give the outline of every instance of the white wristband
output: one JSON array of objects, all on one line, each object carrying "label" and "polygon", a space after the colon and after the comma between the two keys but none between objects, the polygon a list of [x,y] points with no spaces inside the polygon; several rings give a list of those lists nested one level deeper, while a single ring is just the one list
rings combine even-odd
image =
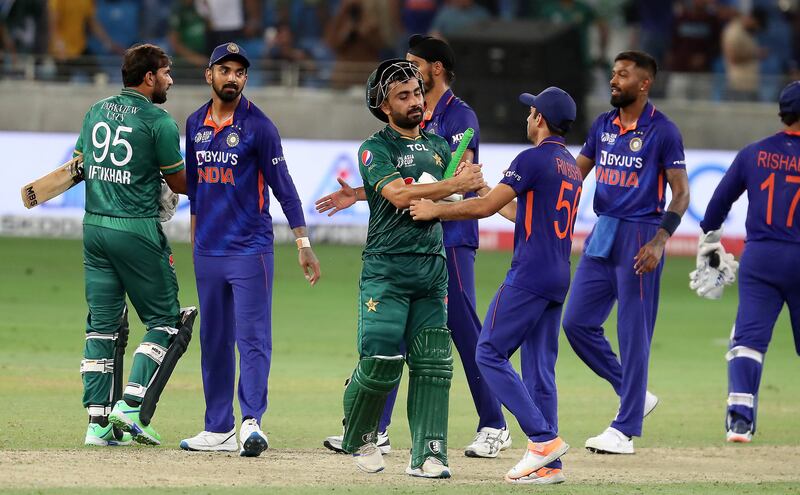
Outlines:
[{"label": "white wristband", "polygon": [[308,237],[301,237],[296,239],[296,243],[298,250],[302,249],[303,248],[309,248],[312,246]]}]

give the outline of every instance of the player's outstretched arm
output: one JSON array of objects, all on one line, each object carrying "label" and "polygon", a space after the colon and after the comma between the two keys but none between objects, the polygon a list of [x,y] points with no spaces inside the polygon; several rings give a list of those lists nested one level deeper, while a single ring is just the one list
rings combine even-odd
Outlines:
[{"label": "player's outstretched arm", "polygon": [[381,190],[381,194],[397,208],[401,210],[407,209],[410,205],[412,200],[417,199],[428,198],[437,201],[453,194],[461,194],[478,190],[485,186],[480,164],[469,164],[457,175],[449,179],[431,183],[406,184],[402,178],[398,178],[387,184]]},{"label": "player's outstretched arm", "polygon": [[[410,208],[410,214],[414,220],[423,221],[435,219],[448,220],[460,220],[485,218],[500,211],[512,203],[516,195],[515,191],[510,186],[500,183],[483,197],[473,198],[454,203],[438,204],[428,199],[412,200]],[[514,202],[514,211],[516,207]]]},{"label": "player's outstretched arm", "polygon": [[666,169],[666,177],[672,193],[672,199],[669,204],[660,228],[652,239],[642,247],[634,258],[634,271],[639,275],[653,271],[661,260],[666,242],[677,227],[683,215],[688,208],[690,198],[688,176],[685,169]]},{"label": "player's outstretched arm", "polygon": [[366,195],[363,187],[354,188],[341,178],[336,178],[341,186],[340,190],[325,196],[315,201],[315,208],[318,213],[323,213],[329,210],[328,217],[353,205],[357,201],[366,201]]},{"label": "player's outstretched arm", "polygon": [[304,276],[309,283],[313,286],[318,282],[321,276],[320,265],[319,261],[313,251],[308,238],[306,226],[302,226],[292,229],[295,235],[298,249],[298,262],[303,271]]}]

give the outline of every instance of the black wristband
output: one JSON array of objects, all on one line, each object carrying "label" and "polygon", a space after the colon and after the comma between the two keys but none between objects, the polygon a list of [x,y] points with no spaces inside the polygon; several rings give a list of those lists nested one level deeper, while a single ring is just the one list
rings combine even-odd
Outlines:
[{"label": "black wristband", "polygon": [[681,216],[676,213],[671,211],[667,211],[664,215],[660,224],[660,228],[662,228],[667,231],[671,237],[675,231],[681,223]]}]

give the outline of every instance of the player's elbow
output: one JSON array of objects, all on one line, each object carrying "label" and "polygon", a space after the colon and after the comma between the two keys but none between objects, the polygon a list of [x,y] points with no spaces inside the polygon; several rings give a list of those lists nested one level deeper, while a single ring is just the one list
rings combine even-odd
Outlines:
[{"label": "player's elbow", "polygon": [[398,191],[393,190],[388,192],[385,188],[382,193],[385,198],[394,206],[398,209],[401,210],[409,208],[412,198],[412,196],[406,187]]}]

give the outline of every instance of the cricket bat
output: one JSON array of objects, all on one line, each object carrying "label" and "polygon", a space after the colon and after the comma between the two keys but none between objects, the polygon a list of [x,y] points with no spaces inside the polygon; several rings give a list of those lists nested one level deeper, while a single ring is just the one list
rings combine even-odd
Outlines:
[{"label": "cricket bat", "polygon": [[83,156],[81,155],[70,160],[48,174],[22,187],[21,192],[22,201],[24,206],[29,209],[34,207],[62,194],[69,189],[83,180]]}]

